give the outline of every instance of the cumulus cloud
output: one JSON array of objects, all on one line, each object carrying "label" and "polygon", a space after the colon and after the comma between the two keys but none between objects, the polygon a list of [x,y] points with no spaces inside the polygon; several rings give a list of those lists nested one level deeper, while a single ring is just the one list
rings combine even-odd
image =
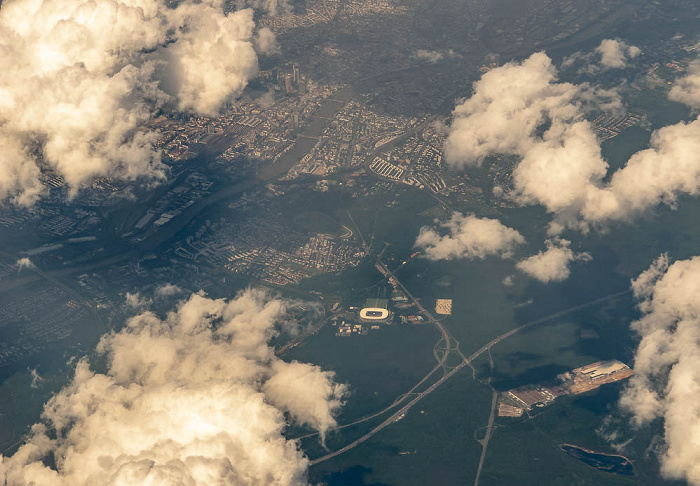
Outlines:
[{"label": "cumulus cloud", "polygon": [[167,66],[173,70],[168,73],[168,79],[173,82],[179,109],[209,115],[216,115],[221,103],[232,95],[240,93],[245,87],[249,79],[257,73],[257,56],[252,42],[254,26],[252,9],[247,9],[225,16],[212,8],[207,12],[203,12],[200,4],[189,4],[185,3],[174,10],[179,14],[178,25],[187,25],[187,31],[165,49],[168,60]]},{"label": "cumulus cloud", "polygon": [[[700,160],[696,155],[700,149],[700,121],[680,123],[657,130],[652,136],[650,148],[634,154],[625,166],[610,175],[598,141],[589,122],[583,116],[586,105],[602,95],[609,98],[606,104],[618,105],[614,93],[595,90],[589,86],[558,82],[554,66],[544,53],[537,53],[521,63],[509,63],[486,73],[475,85],[473,96],[456,107],[445,146],[446,161],[455,166],[478,165],[490,153],[500,153],[520,156],[520,161],[513,171],[514,190],[509,196],[521,204],[540,204],[555,216],[549,233],[557,234],[567,226],[586,230],[592,225],[601,225],[610,221],[627,220],[661,203],[673,204],[678,194],[697,194],[700,190]],[[678,92],[693,83],[687,81],[678,83]],[[684,93],[694,100],[692,90]]]},{"label": "cumulus cloud", "polygon": [[30,374],[31,380],[30,387],[34,389],[35,389],[39,388],[44,381],[45,381],[43,377],[40,376],[36,369],[36,368],[30,370]]},{"label": "cumulus cloud", "polygon": [[687,75],[675,81],[669,93],[669,98],[674,101],[677,101],[697,109],[700,108],[700,61],[697,60],[689,64]]},{"label": "cumulus cloud", "polygon": [[160,299],[174,296],[180,294],[184,292],[182,288],[178,286],[173,284],[168,283],[159,286],[155,289],[154,293],[155,299]]},{"label": "cumulus cloud", "polygon": [[[426,226],[421,229],[414,246],[424,249],[426,257],[432,260],[437,260],[463,258],[471,259],[478,258],[482,259],[492,255],[498,255],[504,258],[511,256],[513,251],[516,246],[525,242],[524,238],[518,231],[504,225],[497,219],[481,218],[471,215],[465,215],[455,212],[448,221],[440,224],[438,228]],[[441,234],[440,228],[446,229],[448,234]]]},{"label": "cumulus cloud", "polygon": [[638,47],[629,45],[618,39],[604,39],[595,51],[600,57],[600,66],[604,69],[620,69],[627,66],[628,60],[633,59],[639,55],[641,51]]},{"label": "cumulus cloud", "polygon": [[459,166],[479,164],[490,153],[522,153],[531,146],[536,129],[543,124],[546,119],[567,120],[580,117],[578,107],[572,103],[580,91],[573,84],[556,82],[556,71],[550,59],[543,53],[536,53],[522,63],[509,63],[485,73],[480,80],[475,83],[473,95],[455,108],[454,115],[445,147],[445,155],[448,161]]},{"label": "cumulus cloud", "polygon": [[520,261],[516,265],[517,268],[526,274],[544,283],[562,281],[568,278],[570,274],[570,264],[575,261],[589,261],[591,258],[590,254],[584,252],[578,253],[573,252],[570,247],[571,242],[567,240],[559,238],[556,238],[545,241],[546,251],[539,251],[537,254]]},{"label": "cumulus cloud", "polygon": [[519,155],[522,159],[513,171],[514,191],[513,197],[522,204],[542,204],[551,212],[567,214],[581,207],[585,201],[588,188],[599,183],[606,174],[608,165],[602,158],[599,145],[589,122],[583,119],[582,104],[589,87],[558,82],[556,70],[548,56],[543,53],[537,53],[521,63],[509,63],[488,72],[475,84],[473,96],[456,107],[445,147],[446,160],[455,166],[479,165],[488,154],[501,153]]},{"label": "cumulus cloud", "polygon": [[604,186],[589,187],[587,202],[582,209],[582,215],[586,220],[595,221],[622,219],[639,213],[660,203],[674,204],[678,194],[697,195],[700,190],[700,160],[697,156],[700,145],[700,120],[697,119],[689,123],[682,122],[659,129],[652,134],[650,148],[643,150],[632,155],[625,167],[613,173],[610,183]]},{"label": "cumulus cloud", "polygon": [[[158,135],[141,130],[157,109],[167,106],[208,115],[214,114],[225,100],[240,93],[257,69],[253,12],[249,9],[224,15],[220,0],[184,0],[172,9],[159,0],[5,0],[0,8],[0,167],[0,201],[9,199],[18,204],[31,205],[43,192],[39,177],[41,168],[49,168],[63,176],[73,193],[97,176],[109,175],[129,180],[145,177],[162,177],[163,168],[153,144]],[[260,31],[257,43],[268,50],[271,43],[269,33]]]},{"label": "cumulus cloud", "polygon": [[131,293],[130,291],[125,294],[125,305],[130,308],[138,310],[148,307],[153,301],[149,298],[143,296],[138,292]]},{"label": "cumulus cloud", "polygon": [[667,255],[662,255],[652,266],[635,280],[632,286],[643,316],[631,326],[641,338],[635,356],[635,372],[621,398],[620,402],[623,408],[630,411],[639,426],[658,418],[663,419],[665,447],[661,448],[660,457],[663,474],[670,478],[685,480],[694,485],[700,485],[700,447],[696,440],[700,424],[697,408],[700,397],[700,303],[698,297],[700,290],[700,256],[670,264]]},{"label": "cumulus cloud", "polygon": [[263,27],[258,30],[255,39],[255,44],[259,53],[267,55],[275,54],[280,52],[280,48],[275,35],[268,27]]},{"label": "cumulus cloud", "polygon": [[642,52],[639,48],[628,44],[618,39],[605,39],[601,43],[593,52],[578,52],[565,58],[562,63],[562,68],[576,68],[580,74],[596,74],[609,69],[622,69],[627,67],[630,61],[638,56]]},{"label": "cumulus cloud", "polygon": [[[104,336],[97,350],[107,358],[108,368],[104,374],[94,371],[86,359],[78,363],[73,381],[45,405],[42,423],[34,426],[26,442],[13,456],[0,457],[0,484],[65,486],[145,484],[156,485],[268,484],[305,485],[308,463],[297,443],[284,437],[286,418],[324,433],[335,425],[334,414],[340,406],[346,387],[335,383],[332,374],[312,365],[296,362],[286,363],[277,358],[268,343],[285,311],[285,303],[255,290],[246,290],[233,300],[211,299],[197,293],[163,318],[147,311],[129,320],[124,330]],[[46,466],[44,459],[50,457],[56,466]]]},{"label": "cumulus cloud", "polygon": [[18,272],[26,268],[27,268],[31,269],[36,267],[35,266],[33,262],[27,257],[23,257],[23,258],[18,259],[15,264],[18,270]]}]

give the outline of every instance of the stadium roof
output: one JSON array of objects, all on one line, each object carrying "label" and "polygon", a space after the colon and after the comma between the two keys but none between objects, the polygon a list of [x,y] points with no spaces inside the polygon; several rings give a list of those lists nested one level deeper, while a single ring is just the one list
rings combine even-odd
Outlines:
[{"label": "stadium roof", "polygon": [[360,318],[364,320],[374,320],[379,321],[387,319],[389,316],[389,312],[386,308],[369,307],[361,309],[360,314]]}]

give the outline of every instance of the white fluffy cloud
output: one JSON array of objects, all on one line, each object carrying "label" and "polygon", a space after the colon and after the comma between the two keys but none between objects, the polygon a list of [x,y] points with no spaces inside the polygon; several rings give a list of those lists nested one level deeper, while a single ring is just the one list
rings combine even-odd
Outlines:
[{"label": "white fluffy cloud", "polygon": [[700,190],[700,159],[697,155],[700,150],[700,120],[697,119],[689,123],[682,122],[659,129],[652,134],[650,148],[643,150],[632,155],[625,167],[613,173],[610,183],[603,186],[599,185],[588,188],[588,197],[581,211],[584,219],[590,221],[599,221],[629,218],[660,203],[672,205],[679,194],[697,195]]},{"label": "white fluffy cloud", "polygon": [[456,53],[451,49],[444,51],[439,51],[422,49],[418,49],[412,54],[412,58],[423,62],[427,62],[433,64],[438,62],[443,59],[447,58],[462,57]]},{"label": "white fluffy cloud", "polygon": [[504,258],[509,257],[516,246],[525,242],[524,237],[517,231],[504,225],[495,219],[479,218],[472,215],[463,215],[455,212],[449,220],[441,224],[440,227],[447,229],[447,234],[441,235],[439,228],[424,226],[421,230],[414,246],[424,249],[426,257],[432,260],[463,258],[473,259],[478,258],[482,259],[492,255],[499,255]]},{"label": "white fluffy cloud", "polygon": [[258,31],[255,38],[255,44],[258,51],[262,54],[269,55],[281,52],[280,51],[280,47],[278,43],[275,35],[270,29],[266,27],[261,27]]},{"label": "white fluffy cloud", "polygon": [[18,259],[15,264],[19,272],[20,271],[24,269],[27,268],[31,269],[35,267],[34,263],[27,257],[23,257],[23,258]]},{"label": "white fluffy cloud", "polygon": [[[238,94],[257,70],[252,9],[224,15],[219,0],[184,0],[171,9],[161,0],[5,0],[0,9],[0,200],[10,199],[19,204],[30,204],[40,196],[42,189],[39,179],[40,166],[56,170],[74,191],[96,176],[108,174],[129,180],[163,175],[158,152],[152,147],[157,135],[139,130],[158,108],[170,103],[178,109],[213,115],[225,100]],[[263,34],[266,47],[270,44],[268,34]]]},{"label": "white fluffy cloud", "polygon": [[[276,485],[305,485],[308,462],[296,442],[284,438],[285,416],[297,423],[309,425],[323,434],[335,425],[334,414],[340,406],[346,387],[335,383],[332,374],[310,364],[280,361],[268,343],[286,307],[283,301],[269,299],[262,291],[247,290],[231,301],[215,300],[196,294],[163,319],[147,311],[131,319],[122,331],[104,336],[97,349],[108,358],[108,371],[104,374],[93,371],[85,359],[78,364],[73,382],[53,397],[45,406],[42,424],[35,425],[26,442],[12,457],[0,457],[0,483],[16,486],[147,485],[184,485],[201,486],[217,484]],[[48,456],[55,458],[56,468],[48,467],[41,461]]]},{"label": "white fluffy cloud", "polygon": [[537,254],[520,261],[516,265],[517,268],[528,275],[544,283],[562,281],[568,278],[570,274],[570,264],[575,261],[589,261],[591,258],[590,254],[584,252],[578,253],[573,252],[570,247],[570,241],[559,238],[550,239],[545,241],[546,251],[541,251]]},{"label": "white fluffy cloud", "polygon": [[604,39],[598,47],[592,52],[578,52],[565,58],[562,63],[562,68],[576,68],[577,72],[581,74],[597,74],[603,71],[614,69],[623,69],[627,67],[630,61],[640,55],[641,51],[637,46],[632,46],[618,39]]},{"label": "white fluffy cloud", "polygon": [[[583,119],[584,105],[602,94],[614,97],[614,93],[593,90],[588,86],[557,82],[555,68],[545,53],[537,53],[521,63],[510,63],[486,73],[475,85],[473,96],[456,107],[445,147],[446,160],[457,167],[478,164],[490,153],[513,154],[522,159],[513,172],[514,191],[510,196],[521,204],[540,204],[555,216],[549,231],[556,234],[567,226],[583,229],[617,220],[626,220],[661,203],[673,204],[678,194],[697,194],[700,190],[700,159],[696,155],[700,149],[700,120],[661,128],[652,135],[650,148],[634,154],[625,166],[614,172],[607,184],[608,164],[602,157],[600,145],[589,122]],[[697,80],[692,75],[676,84],[676,99],[681,99],[681,92],[686,95],[685,102],[699,101],[700,91],[690,89]]]},{"label": "white fluffy cloud", "polygon": [[143,296],[138,292],[131,293],[130,291],[125,294],[125,305],[129,308],[137,310],[141,310],[147,307],[152,303],[152,299]]},{"label": "white fluffy cloud", "polygon": [[[453,121],[446,141],[445,152],[447,162],[458,166],[479,164],[490,153],[518,154],[522,159],[513,172],[515,190],[512,196],[522,204],[542,204],[551,212],[564,215],[569,218],[574,217],[585,203],[589,188],[598,185],[607,172],[608,165],[602,158],[597,140],[589,123],[583,119],[581,104],[591,96],[589,87],[557,82],[556,70],[548,56],[543,53],[537,53],[521,63],[509,63],[488,72],[475,84],[473,96],[455,108]],[[546,123],[550,125],[541,136],[537,133]]]},{"label": "white fluffy cloud", "polygon": [[638,56],[642,52],[637,46],[631,46],[618,39],[604,39],[596,49],[596,53],[600,55],[600,64],[603,69],[620,69],[626,67],[629,60]]},{"label": "white fluffy cloud", "polygon": [[700,296],[700,256],[669,265],[668,257],[663,255],[633,282],[633,289],[640,302],[641,318],[631,325],[641,339],[635,355],[635,373],[621,399],[621,405],[632,413],[639,426],[657,418],[663,419],[665,446],[660,458],[664,475],[671,478],[685,480],[694,485],[700,485],[700,444],[697,439],[700,428],[700,417],[697,412],[700,399]]},{"label": "white fluffy cloud", "polygon": [[34,389],[35,389],[39,388],[44,381],[45,381],[43,377],[40,376],[36,369],[36,368],[30,370],[30,374],[31,380],[30,387]]},{"label": "white fluffy cloud", "polygon": [[249,9],[225,16],[212,8],[208,11],[202,11],[201,4],[190,4],[184,3],[176,9],[178,25],[187,25],[187,30],[179,36],[178,40],[165,49],[168,55],[168,67],[176,67],[169,75],[169,79],[175,80],[178,108],[184,111],[190,110],[202,114],[216,114],[222,102],[234,94],[240,93],[245,87],[248,80],[257,73],[257,56],[252,42],[254,28],[253,11]]},{"label": "white fluffy cloud", "polygon": [[183,293],[185,291],[177,285],[167,283],[157,287],[154,292],[155,299],[161,299],[175,296]]},{"label": "white fluffy cloud", "polygon": [[687,75],[677,80],[672,87],[669,94],[670,99],[683,103],[694,108],[700,108],[700,61],[694,61],[689,66]]},{"label": "white fluffy cloud", "polygon": [[485,73],[481,79],[475,83],[473,95],[455,108],[454,117],[445,146],[445,154],[448,161],[459,166],[479,164],[490,153],[522,153],[531,147],[535,131],[547,118],[569,120],[580,116],[577,107],[572,102],[580,92],[577,87],[568,83],[556,83],[556,71],[549,58],[543,53],[535,53],[521,64],[509,63]]}]

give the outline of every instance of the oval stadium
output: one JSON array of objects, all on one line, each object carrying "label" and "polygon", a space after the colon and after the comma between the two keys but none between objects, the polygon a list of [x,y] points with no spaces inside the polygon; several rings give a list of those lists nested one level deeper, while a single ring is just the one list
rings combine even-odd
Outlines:
[{"label": "oval stadium", "polygon": [[379,322],[388,320],[390,314],[388,310],[383,308],[363,308],[360,312],[360,319],[364,322]]}]

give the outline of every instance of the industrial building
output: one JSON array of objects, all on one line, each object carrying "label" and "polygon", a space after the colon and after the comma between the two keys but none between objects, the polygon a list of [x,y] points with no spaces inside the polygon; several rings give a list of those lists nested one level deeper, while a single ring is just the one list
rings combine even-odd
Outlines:
[{"label": "industrial building", "polygon": [[629,370],[629,367],[620,361],[612,360],[607,361],[602,361],[590,364],[573,370],[571,373],[585,375],[591,379],[598,379],[603,376],[612,374],[618,372],[618,371]]},{"label": "industrial building", "polygon": [[634,372],[626,365],[619,361],[611,360],[597,362],[572,370],[568,375],[564,383],[571,394],[580,394],[597,388],[604,384],[616,382],[630,377]]},{"label": "industrial building", "polygon": [[502,414],[499,408],[499,416],[514,416],[510,406],[524,410],[531,410],[535,407],[542,407],[548,405],[561,395],[578,395],[598,388],[602,385],[623,380],[633,375],[633,370],[623,363],[615,360],[609,360],[592,363],[557,376],[558,383],[538,384],[526,385],[501,393],[501,403],[504,407]]}]

